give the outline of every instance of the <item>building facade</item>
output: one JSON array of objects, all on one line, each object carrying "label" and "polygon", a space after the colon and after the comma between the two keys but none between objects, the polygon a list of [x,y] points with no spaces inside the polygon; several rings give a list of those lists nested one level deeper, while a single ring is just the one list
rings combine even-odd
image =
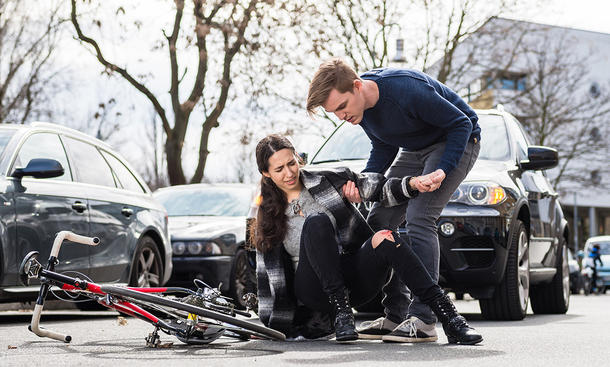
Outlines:
[{"label": "building facade", "polygon": [[[545,172],[554,184],[572,231],[572,246],[581,248],[588,237],[610,233],[610,34],[561,27],[502,18],[492,18],[456,48],[452,61],[453,68],[460,71],[446,80],[446,84],[456,90],[475,108],[493,108],[500,104],[521,121],[531,138],[531,143],[556,148],[560,155],[560,166]],[[442,62],[442,58],[427,71],[433,75]]]}]

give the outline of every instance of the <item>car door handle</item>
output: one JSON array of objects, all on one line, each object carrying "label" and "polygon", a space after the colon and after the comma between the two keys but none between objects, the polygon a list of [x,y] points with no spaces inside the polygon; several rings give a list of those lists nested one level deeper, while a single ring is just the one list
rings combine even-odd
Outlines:
[{"label": "car door handle", "polygon": [[121,212],[124,216],[129,217],[133,214],[133,210],[129,208],[125,207],[121,210]]},{"label": "car door handle", "polygon": [[87,205],[79,201],[76,202],[72,204],[72,208],[79,213],[80,213],[84,212],[87,208]]}]

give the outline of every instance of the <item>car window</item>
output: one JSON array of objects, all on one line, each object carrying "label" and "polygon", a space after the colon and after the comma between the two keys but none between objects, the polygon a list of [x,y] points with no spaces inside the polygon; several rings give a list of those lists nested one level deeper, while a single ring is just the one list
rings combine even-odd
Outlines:
[{"label": "car window", "polygon": [[78,174],[78,182],[100,185],[111,187],[116,187],[114,179],[110,168],[96,147],[88,143],[65,136],[64,140],[73,159],[72,160]]},{"label": "car window", "polygon": [[154,195],[157,200],[163,204],[167,211],[169,216],[245,216],[249,209],[252,194],[252,190],[248,188],[226,187],[200,187],[195,186],[190,188],[186,187],[168,189],[157,191]]},{"label": "car window", "polygon": [[14,134],[16,130],[0,130],[0,155],[3,153],[6,146]]},{"label": "car window", "polygon": [[335,131],[313,158],[311,163],[313,164],[331,161],[351,160],[362,159],[368,159],[372,146],[369,138],[360,127],[355,127],[348,123],[343,122]]},{"label": "car window", "polygon": [[104,156],[111,167],[116,176],[115,176],[118,181],[119,186],[127,190],[139,192],[146,192],[142,187],[138,181],[128,168],[117,158],[111,154],[105,151],[102,151],[103,156]]},{"label": "car window", "polygon": [[[317,153],[312,160],[312,164],[345,160],[368,159],[372,147],[369,139],[361,128],[355,128],[349,124],[343,123],[335,131]],[[503,118],[497,115],[479,115],[479,123],[481,127],[481,149],[478,158],[488,160],[508,160],[510,156],[510,147],[506,125]]]},{"label": "car window", "polygon": [[527,159],[528,155],[528,142],[526,137],[523,131],[516,120],[512,118],[508,120],[508,126],[516,146],[517,152],[517,156],[519,160]]},{"label": "car window", "polygon": [[597,244],[600,246],[600,255],[610,255],[610,241],[596,241],[588,245],[588,247],[589,252],[593,247],[596,243]]},{"label": "car window", "polygon": [[55,159],[61,164],[64,169],[64,174],[60,176],[52,178],[48,178],[47,180],[71,181],[72,177],[69,163],[62,142],[57,134],[49,133],[36,133],[29,136],[20,148],[13,166],[13,170],[16,168],[22,168],[26,167],[29,161],[36,158],[42,158]]},{"label": "car window", "polygon": [[479,117],[479,124],[481,128],[481,147],[478,159],[489,160],[508,160],[510,156],[510,147],[506,125],[503,118],[497,115],[485,115],[481,114]]}]

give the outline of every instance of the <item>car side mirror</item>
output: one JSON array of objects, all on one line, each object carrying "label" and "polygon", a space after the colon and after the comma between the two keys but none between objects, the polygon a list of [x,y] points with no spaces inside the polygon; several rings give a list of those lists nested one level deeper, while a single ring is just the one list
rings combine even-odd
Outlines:
[{"label": "car side mirror", "polygon": [[308,154],[304,152],[300,152],[302,153],[298,153],[299,157],[301,158],[302,162],[304,165],[308,163]]},{"label": "car side mirror", "polygon": [[552,168],[558,165],[558,154],[557,150],[548,147],[540,146],[530,146],[528,149],[528,159],[520,161],[519,164],[520,167],[525,170],[544,170]]},{"label": "car side mirror", "polygon": [[35,158],[30,160],[25,168],[18,168],[14,170],[11,176],[19,179],[25,176],[31,176],[35,178],[48,178],[57,177],[63,175],[64,169],[61,164],[61,163],[56,160],[52,159],[40,158]]}]

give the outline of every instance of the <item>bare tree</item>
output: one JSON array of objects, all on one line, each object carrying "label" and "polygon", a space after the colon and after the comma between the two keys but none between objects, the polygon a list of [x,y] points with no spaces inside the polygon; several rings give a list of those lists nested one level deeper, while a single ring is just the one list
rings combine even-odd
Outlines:
[{"label": "bare tree", "polygon": [[582,67],[596,58],[594,49],[582,54],[575,40],[551,27],[524,55],[526,59],[524,71],[530,86],[517,96],[508,101],[514,107],[526,129],[536,144],[553,146],[559,150],[560,162],[557,174],[551,178],[556,189],[563,182],[582,184],[600,184],[594,176],[610,172],[605,161],[601,162],[594,157],[607,156],[608,148],[608,140],[604,131],[610,117],[610,84],[602,85],[595,83],[591,84],[592,76],[588,67]]},{"label": "bare tree", "polygon": [[[303,35],[310,43],[303,43],[302,47],[311,51],[305,53],[310,58],[315,57],[317,62],[303,61],[299,74],[308,80],[320,61],[335,56],[344,57],[358,72],[380,67],[395,66],[421,69],[453,87],[459,85],[466,74],[479,63],[484,63],[480,58],[483,49],[478,47],[479,43],[466,51],[463,42],[479,31],[482,26],[491,18],[512,10],[518,2],[517,0],[496,0],[484,2],[469,0],[458,0],[445,2],[426,0],[384,0],[374,1],[356,0],[326,0],[314,2],[306,11],[310,16],[298,33]],[[502,29],[486,29],[486,42],[492,44],[506,36]],[[400,38],[404,47],[400,55],[395,53],[394,45]],[[302,107],[304,97],[300,95],[301,100],[296,100],[292,105]],[[334,119],[320,111],[322,117],[333,123]],[[530,3],[539,3],[547,0],[531,0]],[[462,52],[456,54],[459,45]]]},{"label": "bare tree", "polygon": [[166,163],[165,160],[164,155],[160,148],[160,144],[163,139],[162,135],[163,133],[161,126],[159,126],[158,116],[155,111],[151,109],[150,116],[150,124],[149,128],[145,129],[145,138],[140,145],[144,156],[153,159],[146,159],[143,166],[140,170],[141,175],[148,185],[153,191],[162,187],[168,186],[169,182],[167,176],[162,171]]},{"label": "bare tree", "polygon": [[[202,180],[208,155],[208,141],[213,128],[219,126],[221,116],[229,99],[231,87],[237,72],[233,70],[233,64],[246,47],[253,52],[264,52],[266,41],[256,31],[252,31],[253,26],[262,22],[268,12],[281,11],[283,2],[266,0],[217,0],[213,1],[193,0],[191,8],[187,6],[184,0],[176,0],[173,12],[173,19],[170,31],[163,31],[169,59],[170,73],[169,97],[171,106],[171,116],[166,112],[160,95],[146,85],[143,78],[128,70],[127,66],[122,66],[106,58],[98,41],[86,35],[79,21],[80,17],[77,13],[77,0],[71,0],[71,20],[79,39],[92,48],[98,60],[109,74],[118,74],[139,91],[151,102],[161,122],[166,138],[165,147],[168,175],[171,184],[182,184],[187,182],[182,165],[182,155],[185,138],[191,117],[197,107],[203,115],[202,129],[199,139],[198,163],[190,182],[198,182]],[[188,68],[180,65],[181,58],[188,47],[196,47],[197,53],[196,75],[192,79],[190,86],[185,85],[188,78]],[[241,70],[242,73],[256,73],[262,71],[252,64],[250,70]],[[180,91],[183,86],[187,88],[188,97],[181,100]],[[189,24],[184,18],[185,11],[190,11],[193,18]],[[125,8],[121,7],[116,12],[125,13]],[[192,26],[191,31],[186,31],[188,25]]]},{"label": "bare tree", "polygon": [[[552,146],[558,149],[560,156],[560,166],[549,175],[556,189],[564,185],[601,184],[596,180],[608,171],[607,165],[596,160],[600,153],[607,155],[608,147],[606,127],[610,112],[610,85],[590,84],[594,78],[589,67],[598,57],[594,46],[588,48],[582,39],[573,37],[576,31],[553,26],[501,18],[492,18],[457,47],[454,54],[457,64],[470,64],[463,67],[467,72],[449,81],[461,91],[467,90],[464,96],[470,99],[472,104],[480,108],[490,108],[497,104],[501,104],[521,121],[535,144]],[[478,50],[478,57],[472,58],[473,50]]]},{"label": "bare tree", "polygon": [[22,124],[32,118],[36,118],[44,114],[53,113],[45,106],[48,99],[48,90],[53,87],[52,82],[57,78],[58,70],[53,68],[52,61],[61,29],[61,25],[64,21],[59,15],[60,5],[47,4],[50,8],[46,13],[47,6],[42,6],[37,9],[40,13],[45,12],[44,16],[32,13],[31,9],[27,9],[24,2],[19,0],[0,0],[0,123],[15,123]]}]

